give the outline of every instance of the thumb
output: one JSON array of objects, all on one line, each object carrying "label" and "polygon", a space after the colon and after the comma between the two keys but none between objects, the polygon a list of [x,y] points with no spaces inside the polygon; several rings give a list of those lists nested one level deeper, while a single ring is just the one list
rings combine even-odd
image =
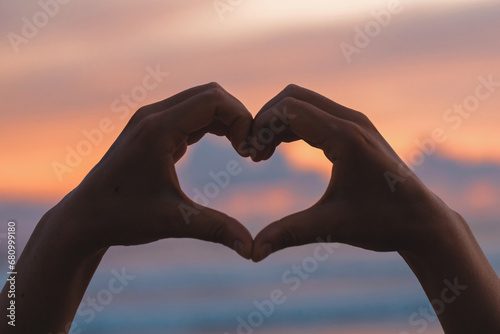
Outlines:
[{"label": "thumb", "polygon": [[279,250],[290,247],[319,242],[323,240],[330,240],[331,236],[329,232],[329,222],[325,221],[325,217],[324,208],[316,205],[308,209],[291,215],[274,222],[270,224],[260,231],[255,238],[252,257],[253,262],[259,262],[271,254]]},{"label": "thumb", "polygon": [[234,250],[240,255],[246,259],[250,259],[252,254],[253,239],[249,231],[239,222],[235,219],[221,212],[190,202],[192,203],[182,203],[179,207],[183,212],[183,216],[185,225],[183,229],[182,237],[186,237],[218,243],[222,244]]}]

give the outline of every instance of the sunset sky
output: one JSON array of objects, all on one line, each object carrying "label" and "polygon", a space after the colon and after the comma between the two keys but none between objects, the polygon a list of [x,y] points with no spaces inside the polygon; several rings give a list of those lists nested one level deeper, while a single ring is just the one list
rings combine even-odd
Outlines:
[{"label": "sunset sky", "polygon": [[[409,1],[382,1],[374,0],[340,1],[321,0],[297,1],[242,0],[237,6],[215,8],[213,1],[72,1],[54,6],[55,1],[46,0],[46,9],[53,17],[39,12],[43,10],[38,1],[4,2],[0,5],[0,19],[3,38],[0,43],[0,127],[0,199],[7,201],[23,200],[53,202],[76,186],[117,137],[131,113],[139,107],[165,98],[195,85],[216,81],[242,101],[254,115],[264,103],[291,82],[319,92],[340,103],[366,113],[399,154],[408,162],[418,149],[417,141],[429,139],[436,128],[442,128],[447,139],[436,147],[440,154],[462,161],[500,163],[500,82],[500,4],[495,1]],[[327,176],[331,166],[321,153],[298,142],[281,148],[293,167],[301,171],[317,171]],[[58,176],[54,169],[55,164],[67,164],[68,150],[87,149],[88,155],[73,164],[70,171]],[[88,140],[84,133],[100,128],[102,122],[107,123],[106,129],[90,148],[81,143]],[[359,31],[379,26],[365,44],[359,46]],[[448,110],[465,103],[470,112],[463,116]],[[164,74],[148,80],[148,89],[143,88],[145,76],[157,69]],[[341,46],[348,44],[358,49],[346,57]],[[480,88],[481,98],[477,98],[477,89],[486,79],[498,84]],[[480,196],[485,190],[480,185],[475,188]],[[131,96],[128,104],[123,100],[125,95]]]},{"label": "sunset sky", "polygon": [[[134,111],[143,106],[169,97],[191,87],[215,81],[240,100],[254,116],[263,105],[291,82],[316,91],[343,105],[364,112],[393,147],[431,190],[464,216],[496,271],[500,274],[500,70],[500,1],[496,0],[118,0],[25,0],[0,2],[0,222],[17,221],[16,248],[21,252],[41,216],[79,183],[110,147]],[[123,268],[138,278],[90,323],[79,313],[72,323],[88,333],[164,333],[168,329],[176,333],[235,333],[238,317],[254,312],[254,301],[266,299],[276,287],[285,289],[282,273],[312,254],[315,245],[297,246],[275,254],[259,265],[243,261],[229,248],[197,240],[173,238],[135,247],[113,247],[107,252],[85,296],[97,296],[108,284],[112,270]],[[416,333],[410,314],[429,306],[423,290],[409,268],[395,252],[377,253],[342,245],[296,293],[289,292],[287,305],[281,305],[257,332],[265,334],[298,333]],[[240,220],[254,236],[269,223],[313,204],[325,190],[332,166],[323,153],[302,142],[281,145],[271,159],[257,164],[237,156],[227,141],[210,136],[190,148],[176,167],[183,191],[193,199],[196,191],[211,182],[209,171],[220,171],[228,161],[237,160],[243,171],[207,205]],[[0,226],[1,257],[7,259],[6,224]],[[436,319],[425,333],[441,333]],[[7,272],[6,262],[0,261],[0,279]],[[55,234],[50,242],[60,242]]]}]

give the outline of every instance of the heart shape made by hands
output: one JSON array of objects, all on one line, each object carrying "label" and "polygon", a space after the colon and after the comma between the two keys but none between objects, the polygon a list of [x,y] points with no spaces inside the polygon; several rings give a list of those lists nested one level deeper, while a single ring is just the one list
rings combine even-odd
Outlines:
[{"label": "heart shape made by hands", "polygon": [[[283,248],[322,241],[339,242],[377,251],[399,251],[416,274],[430,300],[441,303],[440,320],[447,333],[498,332],[495,310],[499,304],[495,288],[498,277],[482,252],[464,220],[429,191],[402,161],[365,115],[342,106],[312,91],[293,85],[289,86],[265,105],[254,118],[240,102],[215,83],[192,88],[163,101],[138,109],[105,155],[80,184],[44,216],[35,230],[15,270],[25,274],[14,280],[16,289],[32,301],[15,307],[22,319],[32,319],[21,326],[29,332],[67,331],[87,286],[103,255],[110,246],[143,244],[165,238],[194,238],[223,244],[235,250],[242,256],[257,262]],[[254,239],[242,224],[221,212],[196,204],[181,191],[174,165],[191,145],[203,137],[207,132],[227,137],[238,154],[258,162],[270,158],[280,143],[301,140],[321,150],[332,164],[331,179],[323,196],[311,207],[273,222],[260,231]],[[451,304],[457,297],[445,297],[457,287],[457,291],[468,289],[458,303]],[[199,212],[186,220],[182,208],[193,208]],[[445,277],[455,277],[453,286]],[[9,304],[4,293],[3,306]],[[440,288],[441,281],[447,286],[444,290]]]},{"label": "heart shape made by hands", "polygon": [[[270,101],[253,117],[241,103],[216,83],[191,88],[160,102],[140,108],[132,117],[120,135],[102,159],[75,190],[64,200],[77,214],[73,220],[81,220],[83,232],[93,236],[90,241],[97,247],[142,244],[169,237],[180,238],[187,237],[221,243],[235,250],[245,258],[260,261],[273,252],[289,247],[322,241],[339,242],[377,251],[401,250],[424,238],[422,222],[426,222],[428,212],[421,207],[435,207],[433,214],[440,213],[433,196],[396,154],[365,115],[340,105],[319,94],[292,84]],[[268,225],[253,238],[242,224],[221,212],[195,204],[180,188],[174,165],[184,155],[188,146],[200,140],[207,132],[227,137],[238,154],[257,162],[269,159],[280,143],[301,140],[322,151],[332,164],[331,180],[323,196],[310,208],[283,218]],[[185,211],[190,208],[200,212],[186,220]]]}]

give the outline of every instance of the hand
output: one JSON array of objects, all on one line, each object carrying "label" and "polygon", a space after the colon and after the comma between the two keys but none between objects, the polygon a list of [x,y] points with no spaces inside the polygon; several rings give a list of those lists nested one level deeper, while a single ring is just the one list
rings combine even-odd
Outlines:
[{"label": "hand", "polygon": [[255,139],[252,158],[255,162],[268,159],[280,143],[302,139],[312,146],[321,149],[333,164],[330,182],[325,193],[317,203],[307,210],[293,214],[269,225],[256,236],[254,242],[253,261],[260,261],[271,253],[287,247],[317,242],[321,240],[344,243],[376,251],[400,251],[425,246],[424,240],[435,233],[430,230],[442,228],[438,223],[442,217],[454,214],[446,205],[430,192],[396,154],[365,115],[342,106],[318,94],[291,84],[262,108],[255,118],[252,138],[259,138],[258,133],[275,126],[274,110],[287,110],[286,129],[276,134],[273,141],[267,144]]},{"label": "hand", "polygon": [[[250,258],[252,250],[252,237],[246,228],[234,219],[220,212],[195,205],[180,189],[174,165],[184,154],[188,145],[195,143],[207,133],[226,136],[235,148],[242,147],[248,136],[252,122],[252,116],[242,104],[218,85],[214,83],[190,89],[165,100],[142,108],[137,111],[109,150],[78,187],[62,201],[64,218],[75,222],[67,228],[73,228],[83,244],[90,244],[96,248],[117,245],[133,245],[146,243],[169,237],[180,238],[186,237],[221,243],[235,250],[245,258]],[[242,156],[248,156],[248,152],[239,150]],[[193,211],[188,214],[182,212],[189,208]]]}]

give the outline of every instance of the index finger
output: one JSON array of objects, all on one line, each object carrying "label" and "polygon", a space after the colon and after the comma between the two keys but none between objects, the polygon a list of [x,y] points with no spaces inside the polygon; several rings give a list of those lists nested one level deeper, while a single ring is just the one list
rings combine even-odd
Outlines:
[{"label": "index finger", "polygon": [[322,110],[327,113],[345,120],[357,123],[364,121],[365,116],[359,112],[339,104],[320,94],[313,91],[294,84],[290,84],[277,95],[263,106],[256,116],[256,118],[260,116],[260,114],[271,108],[285,98],[289,97],[306,102]]},{"label": "index finger", "polygon": [[243,156],[248,156],[248,149],[245,145],[252,125],[253,118],[250,112],[246,109],[242,103],[217,84],[213,84],[212,88],[204,90],[195,95],[168,109],[163,111],[158,114],[159,120],[162,124],[171,128],[181,134],[186,140],[191,135],[195,134],[200,137],[206,133],[223,134],[229,139],[232,145],[239,154]]},{"label": "index finger", "polygon": [[[342,151],[346,144],[346,138],[355,124],[330,114],[306,102],[290,97],[286,97],[269,109],[262,112],[256,117],[252,131],[252,136],[254,143],[253,147],[256,154],[251,158],[255,161],[265,160],[270,157],[269,152],[273,151],[275,147],[284,142],[302,139],[312,146],[323,150],[326,156],[333,162]],[[277,129],[276,122],[278,117],[282,123],[282,130],[278,132],[272,131],[273,128]],[[272,132],[272,140],[268,140],[261,134],[271,132]],[[275,116],[281,111],[282,118]]]}]

